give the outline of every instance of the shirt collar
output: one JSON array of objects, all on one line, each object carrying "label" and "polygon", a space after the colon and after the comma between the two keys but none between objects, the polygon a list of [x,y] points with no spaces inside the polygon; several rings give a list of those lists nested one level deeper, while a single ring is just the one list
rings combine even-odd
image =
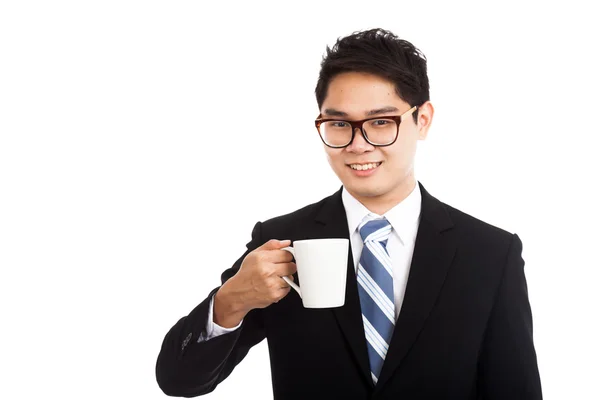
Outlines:
[{"label": "shirt collar", "polygon": [[[399,236],[404,246],[410,241],[414,241],[416,236],[419,220],[421,208],[421,194],[418,182],[416,182],[415,186],[410,194],[403,200],[383,215],[390,223],[393,229]],[[362,220],[371,212],[361,203],[348,192],[344,186],[342,193],[342,200],[346,213],[349,231],[350,236],[354,233]]]}]

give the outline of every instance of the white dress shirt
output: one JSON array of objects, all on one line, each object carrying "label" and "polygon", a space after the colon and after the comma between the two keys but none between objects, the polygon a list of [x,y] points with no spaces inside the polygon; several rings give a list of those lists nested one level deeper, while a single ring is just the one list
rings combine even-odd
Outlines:
[{"label": "white dress shirt", "polygon": [[[392,226],[392,231],[387,243],[386,248],[391,259],[392,265],[394,295],[395,317],[397,319],[402,305],[406,288],[420,218],[421,204],[421,193],[417,182],[412,191],[406,198],[383,215]],[[350,240],[355,270],[357,270],[362,250],[364,244],[358,228],[361,221],[369,214],[379,215],[370,211],[344,188],[342,192],[342,200],[346,213],[350,235]]]},{"label": "white dress shirt", "polygon": [[[406,198],[383,215],[388,220],[393,228],[386,247],[392,262],[395,312],[395,318],[397,319],[402,306],[411,264],[421,212],[421,193],[417,182],[412,191]],[[357,227],[367,214],[376,214],[371,212],[347,191],[345,186],[342,191],[342,201],[346,212],[348,228],[350,235],[350,242],[354,263],[355,271],[357,271],[360,256],[364,244]],[[224,328],[213,322],[213,309],[214,295],[209,306],[209,314],[207,322],[207,336],[201,339],[207,340],[235,330],[242,324],[232,328]]]}]

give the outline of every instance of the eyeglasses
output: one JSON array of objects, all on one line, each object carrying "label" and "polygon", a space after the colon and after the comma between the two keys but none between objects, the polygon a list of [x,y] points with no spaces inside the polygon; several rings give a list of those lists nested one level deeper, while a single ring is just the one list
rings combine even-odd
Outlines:
[{"label": "eyeglasses", "polygon": [[324,144],[332,148],[343,148],[351,144],[354,138],[356,129],[360,129],[365,140],[371,145],[380,147],[392,145],[396,140],[398,135],[400,123],[409,115],[413,113],[418,107],[414,106],[400,116],[388,116],[372,118],[356,121],[350,121],[335,119],[324,119],[319,117],[315,121],[315,125]]}]

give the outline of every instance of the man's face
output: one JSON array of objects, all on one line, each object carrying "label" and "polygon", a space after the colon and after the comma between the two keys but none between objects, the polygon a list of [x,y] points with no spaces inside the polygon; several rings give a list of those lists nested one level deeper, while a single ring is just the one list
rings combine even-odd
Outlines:
[{"label": "man's face", "polygon": [[[348,191],[372,211],[382,213],[404,199],[414,187],[414,160],[418,140],[425,140],[433,114],[433,106],[427,102],[413,113],[419,113],[418,123],[415,123],[412,115],[405,116],[400,126],[396,143],[385,147],[376,147],[366,142],[361,133],[356,129],[353,142],[345,148],[336,149],[325,146],[328,160],[332,168]],[[330,82],[326,97],[320,111],[323,118],[337,118],[350,121],[384,116],[401,115],[412,107],[397,95],[393,83],[383,78],[365,73],[350,72],[336,75]],[[375,168],[356,170],[357,165],[375,164]]]}]

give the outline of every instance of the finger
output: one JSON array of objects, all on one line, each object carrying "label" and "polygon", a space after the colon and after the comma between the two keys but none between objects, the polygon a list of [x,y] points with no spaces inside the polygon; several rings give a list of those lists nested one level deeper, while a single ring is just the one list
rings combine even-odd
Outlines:
[{"label": "finger", "polygon": [[273,263],[288,263],[292,261],[293,260],[293,256],[290,252],[283,250],[270,250],[272,251],[267,251],[263,253],[264,259],[269,261]]},{"label": "finger", "polygon": [[[280,289],[290,289],[291,287],[282,277],[280,280]],[[287,278],[292,278],[289,276],[287,276]]]},{"label": "finger", "polygon": [[288,286],[280,288],[280,294],[275,302],[276,303],[278,302],[290,293],[291,289],[291,287],[290,286],[286,284]]},{"label": "finger", "polygon": [[258,248],[264,250],[277,250],[291,245],[291,241],[289,240],[283,240],[271,239]]},{"label": "finger", "polygon": [[286,276],[280,276],[281,289],[282,288],[289,288],[292,286],[286,281],[285,281],[284,277],[294,282],[294,278],[293,275],[290,275]]},{"label": "finger", "polygon": [[296,264],[293,262],[289,262],[287,263],[281,263],[275,264],[275,271],[274,269],[275,274],[281,277],[282,276],[286,276],[293,275],[297,270]]}]

